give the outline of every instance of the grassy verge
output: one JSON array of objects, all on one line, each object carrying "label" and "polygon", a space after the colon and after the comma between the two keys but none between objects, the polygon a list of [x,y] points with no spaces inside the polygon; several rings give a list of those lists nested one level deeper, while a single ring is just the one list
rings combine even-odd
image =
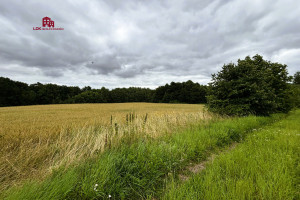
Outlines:
[{"label": "grassy verge", "polygon": [[50,177],[42,182],[29,182],[23,186],[10,189],[4,193],[5,199],[105,199],[109,197],[112,199],[144,199],[160,195],[165,187],[166,181],[168,177],[172,177],[191,161],[202,161],[214,150],[235,141],[243,140],[247,134],[254,129],[275,121],[283,117],[285,115],[274,115],[271,117],[251,117],[236,118],[207,124],[206,127],[196,125],[184,131],[157,139],[142,139],[130,145],[126,145],[126,138],[124,138],[124,145],[106,151],[97,158],[88,161],[77,166],[70,167],[66,170],[63,166]]},{"label": "grassy verge", "polygon": [[299,178],[300,170],[299,166],[300,126],[300,109],[287,118],[255,132],[248,137],[245,142],[241,144],[235,149],[229,153],[223,154],[216,158],[212,164],[208,166],[203,172],[193,176],[190,180],[182,184],[175,181],[168,186],[169,190],[165,195],[163,199],[236,199],[240,200],[245,199],[299,199]]}]

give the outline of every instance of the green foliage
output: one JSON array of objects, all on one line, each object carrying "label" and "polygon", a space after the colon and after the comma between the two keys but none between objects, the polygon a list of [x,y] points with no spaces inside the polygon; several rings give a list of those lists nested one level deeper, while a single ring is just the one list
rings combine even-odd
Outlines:
[{"label": "green foliage", "polygon": [[8,106],[27,105],[34,104],[34,101],[36,97],[36,94],[30,90],[29,86],[25,83],[9,80],[11,79],[0,77],[0,106]]},{"label": "green foliage", "polygon": [[212,83],[210,83],[208,94],[208,106],[210,110],[221,114],[232,115],[238,115],[242,116],[251,114],[260,115],[267,115],[278,112],[287,112],[292,109],[293,104],[292,101],[292,94],[290,86],[288,83],[292,78],[288,76],[287,67],[288,66],[263,60],[262,56],[256,55],[252,59],[248,56],[243,60],[238,60],[238,64],[230,63],[224,66],[220,72],[212,76]]},{"label": "green foliage", "polygon": [[111,101],[116,103],[127,102],[151,102],[152,97],[153,93],[153,90],[146,88],[132,87],[128,87],[130,88],[116,88],[111,90],[110,93],[111,97]]},{"label": "green foliage", "polygon": [[299,164],[299,147],[300,143],[299,136],[299,131],[300,109],[287,118],[264,128],[259,130],[255,130],[244,142],[240,144],[233,150],[228,153],[221,154],[209,165],[207,165],[205,171],[195,175],[188,181],[184,183],[173,181],[168,188],[171,188],[166,193],[163,199],[234,199],[238,200],[249,199],[299,199],[299,175],[300,171]]},{"label": "green foliage", "polygon": [[127,88],[117,88],[110,90],[103,87],[100,89],[92,89],[89,85],[83,88],[75,87],[61,86],[54,84],[44,84],[38,83],[28,86],[28,84],[11,80],[7,78],[0,77],[0,106],[11,106],[26,105],[47,104],[74,103],[111,103],[134,102],[153,102],[176,103],[206,103],[206,94],[207,86],[200,85],[191,81],[180,83],[175,83],[173,82],[169,85],[158,87],[155,91],[148,88],[131,87]]},{"label": "green foliage", "polygon": [[35,98],[33,103],[31,104],[56,104],[63,103],[69,99],[69,98],[74,96],[80,93],[81,92],[79,87],[75,87],[61,86],[54,84],[45,84],[37,83],[29,86],[30,91],[34,92],[35,94]]},{"label": "green foliage", "polygon": [[293,80],[293,84],[291,85],[292,93],[292,98],[293,106],[297,108],[300,108],[300,72],[296,72],[294,75]]},{"label": "green foliage", "polygon": [[293,79],[293,83],[296,84],[300,85],[300,72],[299,71],[295,73]]},{"label": "green foliage", "polygon": [[95,90],[89,89],[85,89],[88,87],[85,87],[81,93],[73,97],[72,98],[72,102],[77,103],[105,103],[110,102],[110,99],[109,90],[103,87],[99,90],[93,89]]},{"label": "green foliage", "polygon": [[243,118],[237,118],[207,123],[200,125],[195,125],[184,131],[157,139],[143,138],[137,139],[134,143],[130,137],[127,144],[125,139],[122,146],[116,147],[109,150],[95,158],[73,167],[67,170],[63,168],[59,170],[46,180],[40,183],[31,182],[20,188],[13,188],[5,193],[6,199],[107,199],[110,194],[113,199],[144,199],[160,195],[163,191],[167,179],[177,174],[185,166],[193,160],[203,161],[207,156],[208,152],[233,142],[245,138],[246,134],[253,129],[283,117],[283,115],[275,115],[271,117],[256,117],[252,116]]},{"label": "green foliage", "polygon": [[156,89],[154,93],[153,100],[153,102],[168,103],[206,103],[206,98],[207,86],[201,85],[199,83],[195,83],[190,80],[189,81],[180,83],[171,82],[171,84],[166,84],[165,86],[161,86]]},{"label": "green foliage", "polygon": [[291,85],[292,97],[293,107],[300,108],[300,85],[298,84],[293,84],[295,85]]}]

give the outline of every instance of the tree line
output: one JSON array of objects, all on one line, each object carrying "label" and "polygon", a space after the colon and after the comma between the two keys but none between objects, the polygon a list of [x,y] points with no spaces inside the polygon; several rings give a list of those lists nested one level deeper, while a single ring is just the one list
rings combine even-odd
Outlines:
[{"label": "tree line", "polygon": [[10,106],[31,105],[52,104],[75,103],[111,103],[134,102],[146,102],[169,103],[206,103],[206,98],[207,86],[190,81],[179,83],[172,82],[163,86],[161,86],[156,89],[143,88],[137,87],[121,88],[117,88],[110,90],[104,87],[100,89],[93,89],[89,86],[81,88],[77,87],[53,84],[47,84],[37,83],[28,85],[28,84],[21,82],[12,80],[4,77],[0,77],[0,106]]},{"label": "tree line", "polygon": [[259,54],[252,57],[247,56],[244,60],[238,60],[237,64],[233,63],[225,64],[218,73],[212,75],[212,81],[207,85],[201,85],[190,80],[185,82],[172,82],[154,89],[136,87],[108,89],[104,87],[100,89],[93,89],[89,86],[82,88],[76,87],[62,86],[54,84],[44,84],[38,83],[29,85],[25,83],[14,81],[8,78],[0,77],[0,106],[12,106],[27,105],[50,104],[73,103],[111,103],[134,102],[173,103],[188,103],[192,104],[201,103],[206,103],[209,110],[223,115],[234,115],[243,116],[251,114],[258,115],[268,115],[278,112],[288,112],[295,107],[300,107],[300,72],[296,72],[294,77],[288,75],[287,66],[279,63],[273,63],[264,59]]}]

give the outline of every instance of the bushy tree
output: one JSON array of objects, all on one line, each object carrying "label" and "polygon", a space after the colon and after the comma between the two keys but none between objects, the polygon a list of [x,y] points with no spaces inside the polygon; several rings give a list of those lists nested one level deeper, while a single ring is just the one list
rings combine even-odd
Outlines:
[{"label": "bushy tree", "polygon": [[294,75],[293,80],[293,85],[291,85],[292,89],[292,95],[293,103],[294,107],[300,108],[300,72],[296,72]]},{"label": "bushy tree", "polygon": [[300,72],[296,72],[294,75],[293,79],[293,83],[299,85],[300,85]]},{"label": "bushy tree", "polygon": [[75,103],[105,103],[106,101],[103,97],[99,91],[95,90],[88,90],[86,91],[85,91],[73,97]]},{"label": "bushy tree", "polygon": [[206,98],[207,86],[201,85],[199,83],[195,83],[190,80],[186,81],[188,82],[181,82],[183,83],[177,82],[172,82],[169,84],[164,85],[166,86],[161,86],[156,89],[153,96],[153,102],[172,103],[206,103]]},{"label": "bushy tree", "polygon": [[292,97],[293,107],[298,108],[300,108],[300,84],[293,84],[292,86],[291,84],[292,92]]},{"label": "bushy tree", "polygon": [[0,77],[0,106],[10,106],[27,105],[34,104],[35,95],[34,92],[30,91],[29,86],[25,83],[10,80],[9,78]]},{"label": "bushy tree", "polygon": [[223,114],[232,115],[247,115],[251,114],[262,115],[268,115],[277,112],[288,112],[292,107],[291,93],[290,86],[288,83],[292,79],[288,75],[287,66],[279,63],[272,63],[263,59],[263,57],[259,55],[255,55],[252,59],[248,56],[243,60],[238,60],[237,64],[231,63],[224,65],[221,71],[212,75],[212,81],[210,84],[210,88],[208,92],[208,106],[210,110]]}]

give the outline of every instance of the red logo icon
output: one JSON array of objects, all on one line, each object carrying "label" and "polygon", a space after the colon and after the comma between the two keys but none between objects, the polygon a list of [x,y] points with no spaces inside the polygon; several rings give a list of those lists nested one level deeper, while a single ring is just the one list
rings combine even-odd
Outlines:
[{"label": "red logo icon", "polygon": [[47,27],[46,26],[50,27],[54,27],[54,21],[50,20],[52,19],[48,17],[44,17],[42,21],[43,21],[43,27]]},{"label": "red logo icon", "polygon": [[42,18],[42,26],[46,28],[38,27],[33,27],[33,30],[64,30],[64,28],[54,28],[54,20],[51,20],[51,18],[46,16],[47,17]]}]

